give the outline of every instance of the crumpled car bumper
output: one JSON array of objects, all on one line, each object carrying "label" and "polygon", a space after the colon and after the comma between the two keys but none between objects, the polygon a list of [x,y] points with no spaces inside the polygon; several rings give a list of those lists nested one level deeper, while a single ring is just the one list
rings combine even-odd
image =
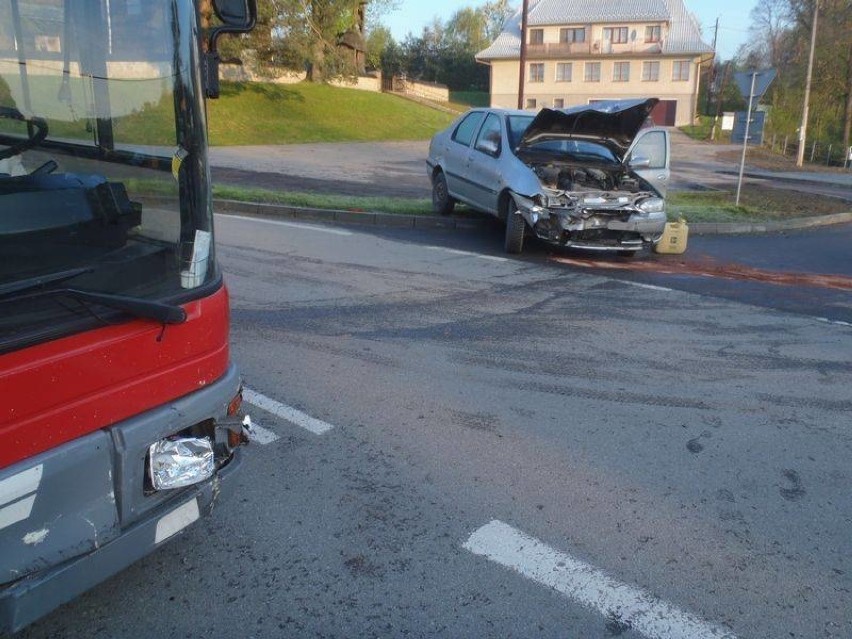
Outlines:
[{"label": "crumpled car bumper", "polygon": [[558,209],[539,206],[532,200],[515,196],[518,208],[528,224],[540,239],[569,246],[574,246],[598,250],[633,250],[658,242],[663,234],[668,219],[665,211],[646,212],[633,209],[614,208],[594,210]]}]

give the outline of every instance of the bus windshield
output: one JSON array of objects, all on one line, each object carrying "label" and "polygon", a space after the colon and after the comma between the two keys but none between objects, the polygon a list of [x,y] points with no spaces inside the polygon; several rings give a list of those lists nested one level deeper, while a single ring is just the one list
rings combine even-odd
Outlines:
[{"label": "bus windshield", "polygon": [[[214,267],[205,116],[199,89],[196,15],[192,0],[0,0],[0,292],[0,338],[0,352],[89,328],[92,324],[124,321],[127,315],[94,302],[108,294],[177,305],[201,296],[220,279]],[[66,287],[97,295],[62,295]]]}]

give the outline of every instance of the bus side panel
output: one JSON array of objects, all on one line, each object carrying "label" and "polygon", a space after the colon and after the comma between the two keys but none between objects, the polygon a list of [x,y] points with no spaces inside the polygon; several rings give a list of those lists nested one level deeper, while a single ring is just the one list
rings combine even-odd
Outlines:
[{"label": "bus side panel", "polygon": [[112,473],[112,440],[106,432],[96,432],[31,459],[0,471],[0,584],[4,584],[93,550],[115,538],[120,533]]}]

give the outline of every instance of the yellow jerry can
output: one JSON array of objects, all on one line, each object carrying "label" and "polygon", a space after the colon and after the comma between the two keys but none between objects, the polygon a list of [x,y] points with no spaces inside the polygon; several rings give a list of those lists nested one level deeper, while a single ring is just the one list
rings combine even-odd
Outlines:
[{"label": "yellow jerry can", "polygon": [[654,246],[654,252],[662,254],[681,254],[685,252],[687,248],[688,238],[688,225],[685,219],[681,218],[679,221],[667,223],[661,240]]}]

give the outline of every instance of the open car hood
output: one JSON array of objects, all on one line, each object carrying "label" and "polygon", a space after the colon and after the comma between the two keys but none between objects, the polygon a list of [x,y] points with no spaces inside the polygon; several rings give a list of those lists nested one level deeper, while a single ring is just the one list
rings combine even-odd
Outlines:
[{"label": "open car hood", "polygon": [[543,109],[531,123],[520,140],[519,150],[528,150],[537,143],[552,140],[576,139],[599,143],[609,148],[618,159],[622,161],[637,134],[642,129],[659,99],[652,98],[643,100],[605,101],[588,105],[577,106],[562,110]]}]

